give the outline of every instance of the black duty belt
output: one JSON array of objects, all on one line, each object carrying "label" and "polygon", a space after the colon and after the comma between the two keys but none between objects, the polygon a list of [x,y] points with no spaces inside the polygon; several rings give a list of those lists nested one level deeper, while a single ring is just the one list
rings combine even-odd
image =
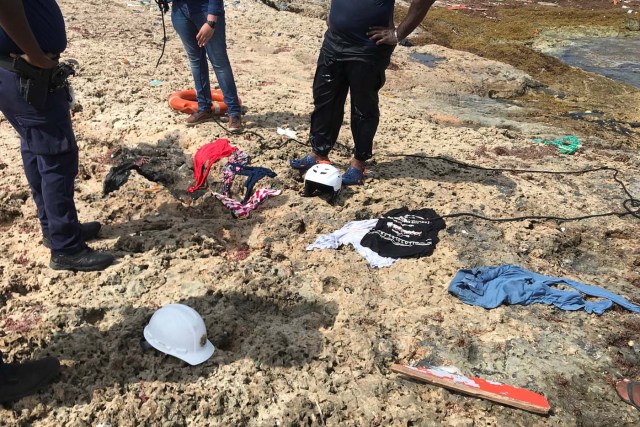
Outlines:
[{"label": "black duty belt", "polygon": [[14,72],[16,71],[14,66],[15,60],[14,58],[10,57],[0,56],[0,68],[3,68],[8,70]]},{"label": "black duty belt", "polygon": [[55,67],[51,69],[44,69],[33,66],[25,61],[22,57],[18,56],[14,58],[8,57],[0,56],[0,67],[19,74],[20,80],[20,91],[24,99],[30,104],[39,109],[43,107],[46,101],[49,92],[55,90],[68,87],[67,77],[75,74],[75,70],[70,64],[64,63],[60,63]]}]

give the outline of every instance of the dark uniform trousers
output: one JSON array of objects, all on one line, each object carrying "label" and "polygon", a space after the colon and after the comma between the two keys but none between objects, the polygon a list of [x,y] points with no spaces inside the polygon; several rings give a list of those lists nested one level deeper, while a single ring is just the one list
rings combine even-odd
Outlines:
[{"label": "dark uniform trousers", "polygon": [[52,254],[65,254],[74,253],[84,248],[74,200],[74,181],[78,171],[78,149],[72,127],[67,90],[61,89],[49,93],[44,109],[37,109],[25,101],[20,92],[20,79],[18,75],[5,69],[0,69],[0,110],[19,134],[21,142],[21,151],[25,173],[35,202],[43,234],[50,238]]},{"label": "dark uniform trousers", "polygon": [[314,153],[323,156],[327,156],[336,143],[343,121],[346,98],[349,91],[351,98],[351,129],[355,147],[353,154],[357,160],[366,161],[372,157],[373,141],[378,127],[380,114],[378,93],[385,83],[385,71],[390,62],[392,47],[375,54],[353,54],[349,46],[345,45],[331,37],[331,30],[327,30],[319,56],[313,83],[314,110],[311,116],[310,131],[310,142]]}]

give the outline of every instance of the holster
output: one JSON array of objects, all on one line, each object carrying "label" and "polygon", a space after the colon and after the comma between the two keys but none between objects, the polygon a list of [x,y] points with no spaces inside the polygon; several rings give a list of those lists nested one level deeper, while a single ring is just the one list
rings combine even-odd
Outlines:
[{"label": "holster", "polygon": [[29,64],[20,57],[14,58],[14,70],[20,77],[20,90],[23,97],[26,101],[37,109],[44,108],[49,90],[49,84],[52,72],[52,69],[43,69],[35,67]]},{"label": "holster", "polygon": [[14,58],[0,58],[0,66],[16,73],[20,78],[20,92],[24,99],[30,104],[37,109],[41,109],[45,106],[48,94],[50,91],[66,87],[68,84],[67,79],[70,75],[74,75],[75,71],[71,65],[62,62],[52,69],[44,69],[32,66],[19,56]]}]

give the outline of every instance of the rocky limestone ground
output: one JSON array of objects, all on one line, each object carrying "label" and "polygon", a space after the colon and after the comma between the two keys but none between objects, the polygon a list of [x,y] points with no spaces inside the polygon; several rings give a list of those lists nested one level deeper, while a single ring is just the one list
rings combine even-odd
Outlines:
[{"label": "rocky limestone ground", "polygon": [[[9,361],[55,354],[63,363],[61,379],[40,394],[0,407],[0,425],[140,426],[213,425],[281,426],[554,425],[638,425],[640,412],[618,399],[612,384],[620,378],[640,378],[640,319],[617,307],[600,316],[542,306],[503,306],[490,311],[463,304],[446,290],[459,268],[515,263],[533,271],[601,286],[640,304],[640,221],[630,216],[613,216],[570,222],[535,220],[500,223],[465,217],[448,219],[435,253],[429,258],[403,260],[382,270],[371,269],[352,248],[307,252],[303,249],[320,233],[329,233],[351,220],[377,217],[398,206],[431,207],[441,214],[468,212],[496,218],[531,215],[576,216],[621,210],[626,196],[609,171],[562,176],[544,174],[498,172],[458,167],[440,158],[409,158],[402,154],[441,156],[482,166],[562,171],[607,166],[618,169],[629,193],[640,195],[640,160],[632,143],[612,144],[606,135],[579,134],[584,145],[573,155],[560,155],[555,148],[533,144],[532,138],[567,134],[558,122],[526,120],[532,108],[520,100],[541,87],[539,78],[505,63],[437,45],[398,47],[381,96],[382,118],[376,140],[376,154],[364,186],[346,189],[334,207],[317,198],[300,198],[300,179],[288,170],[287,160],[308,150],[277,135],[275,127],[290,127],[305,141],[312,107],[311,81],[325,23],[317,17],[277,10],[257,0],[227,3],[229,52],[246,113],[247,134],[230,136],[216,123],[186,129],[183,115],[170,110],[165,99],[172,91],[192,87],[185,54],[169,23],[166,53],[158,69],[153,71],[163,43],[156,5],[129,6],[123,1],[62,0],[70,43],[64,58],[76,61],[74,124],[81,149],[76,199],[81,220],[101,220],[105,225],[95,248],[114,251],[119,263],[101,273],[52,272],[20,163],[17,137],[5,120],[0,121],[0,223],[0,347]],[[272,183],[284,193],[269,200],[247,220],[235,220],[209,195],[186,205],[136,174],[119,190],[103,198],[101,189],[116,147],[154,144],[179,148],[189,157],[203,144],[218,137],[230,137],[231,143],[254,155],[254,164],[271,168],[279,174]],[[404,379],[388,371],[391,363],[456,366],[464,372],[544,393],[553,410],[547,418]],[[217,353],[197,367],[140,347],[142,330],[155,308],[177,302],[191,306],[203,316]],[[339,147],[332,159],[344,169],[350,154]],[[339,143],[351,145],[348,116]],[[209,179],[212,186],[220,181],[218,164]]]}]

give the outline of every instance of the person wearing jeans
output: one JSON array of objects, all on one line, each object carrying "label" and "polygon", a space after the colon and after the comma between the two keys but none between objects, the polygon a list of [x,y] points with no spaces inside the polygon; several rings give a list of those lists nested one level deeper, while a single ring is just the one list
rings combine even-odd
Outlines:
[{"label": "person wearing jeans", "polygon": [[229,131],[240,131],[242,127],[241,110],[234,78],[227,51],[223,0],[174,0],[171,15],[173,26],[181,39],[188,56],[194,81],[198,104],[198,111],[186,118],[186,124],[190,126],[212,120],[214,115],[211,109],[212,104],[207,57],[210,61],[227,105],[228,127]]}]

